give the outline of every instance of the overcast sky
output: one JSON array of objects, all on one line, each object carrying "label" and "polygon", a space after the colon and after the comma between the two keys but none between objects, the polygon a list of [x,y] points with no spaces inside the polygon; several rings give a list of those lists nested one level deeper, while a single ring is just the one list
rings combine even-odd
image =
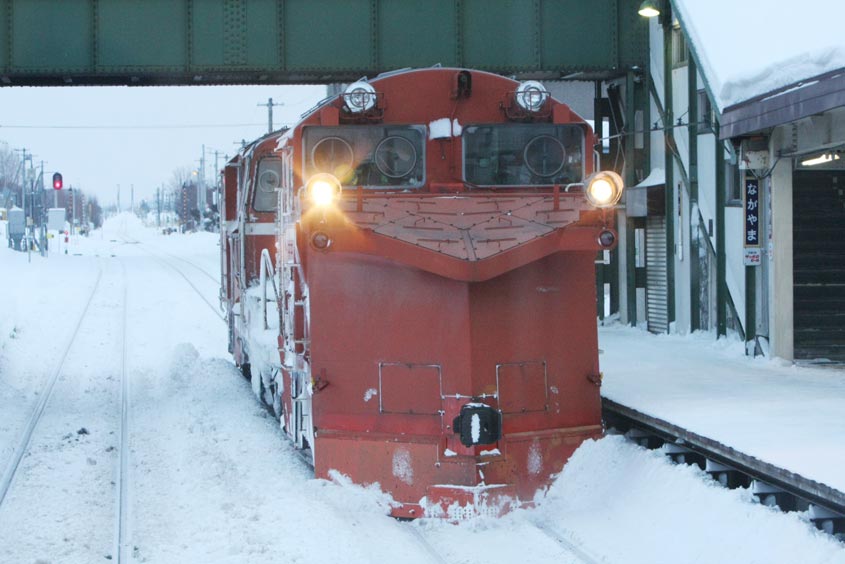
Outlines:
[{"label": "overcast sky", "polygon": [[[297,122],[300,115],[325,96],[325,86],[199,86],[195,87],[133,87],[0,88],[0,140],[13,149],[25,148],[34,155],[36,166],[43,160],[47,179],[57,170],[63,174],[65,186],[81,187],[86,193],[96,195],[103,205],[116,201],[117,185],[121,186],[121,202],[128,205],[130,185],[134,185],[135,201],[153,196],[156,188],[170,181],[174,170],[182,166],[198,169],[204,143],[206,147],[206,176],[212,178],[215,150],[231,156],[236,152],[242,139],[251,140],[267,132],[267,108],[262,106],[270,98],[284,106],[274,108],[274,127]],[[217,163],[221,168],[224,161],[221,155]]]}]

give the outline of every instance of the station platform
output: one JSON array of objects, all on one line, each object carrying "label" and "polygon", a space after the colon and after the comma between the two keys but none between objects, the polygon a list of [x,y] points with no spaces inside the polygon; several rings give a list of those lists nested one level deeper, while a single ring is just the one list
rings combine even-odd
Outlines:
[{"label": "station platform", "polygon": [[599,328],[600,367],[603,374],[602,396],[612,401],[726,445],[740,452],[845,493],[845,366],[797,365],[781,359],[745,357],[743,344],[734,338],[716,340],[712,333],[698,333],[686,336],[654,335],[639,329],[616,325]]}]

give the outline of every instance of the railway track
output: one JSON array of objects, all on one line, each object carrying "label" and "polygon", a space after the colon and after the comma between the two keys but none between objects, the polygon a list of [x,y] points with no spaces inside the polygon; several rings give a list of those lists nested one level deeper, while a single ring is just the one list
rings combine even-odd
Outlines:
[{"label": "railway track", "polygon": [[420,530],[418,527],[408,523],[407,527],[406,527],[410,534],[418,545],[430,558],[433,563],[438,564],[447,564],[450,562],[430,541]]},{"label": "railway track", "polygon": [[129,417],[130,405],[129,401],[130,385],[127,367],[128,325],[128,287],[125,263],[121,263],[124,277],[122,323],[121,372],[120,378],[121,386],[120,402],[121,406],[119,469],[117,487],[116,529],[114,554],[117,562],[128,562],[131,557],[131,553],[129,549],[129,510],[130,506],[129,491],[130,462],[129,433]]},{"label": "railway track", "polygon": [[[220,281],[212,276],[206,271],[197,265],[185,259],[166,253],[162,253],[152,250],[143,244],[138,246],[160,264],[165,266],[176,273],[185,280],[185,281],[202,300],[214,313],[219,318],[225,323],[227,322],[226,318],[220,310],[218,306],[215,306],[183,271],[170,262],[169,258],[180,260],[192,266],[201,272],[213,282],[219,286]],[[129,241],[127,237],[127,242],[138,243],[137,241]]]},{"label": "railway track", "polygon": [[530,522],[547,537],[556,543],[576,560],[582,564],[595,564],[606,563],[606,560],[599,560],[582,547],[567,538],[567,535],[549,523],[533,517]]},{"label": "railway track", "polygon": [[44,413],[47,404],[52,396],[55,385],[61,375],[68,356],[75,342],[80,328],[87,315],[94,297],[97,293],[102,277],[102,267],[98,265],[99,267],[96,279],[91,291],[69,337],[60,354],[58,362],[42,388],[39,398],[28,419],[16,448],[9,463],[4,471],[3,476],[0,480],[0,509],[1,509],[23,458],[29,449],[33,434]]},{"label": "railway track", "polygon": [[[119,324],[120,330],[120,364],[118,378],[118,385],[120,389],[119,414],[119,444],[114,486],[115,497],[112,553],[105,556],[109,559],[118,562],[127,562],[131,559],[129,534],[130,480],[131,465],[129,444],[130,438],[129,398],[130,386],[127,363],[128,297],[128,279],[125,265],[121,260],[121,303]],[[103,268],[100,263],[96,280],[61,352],[55,368],[50,374],[39,395],[39,399],[27,422],[11,460],[4,472],[0,487],[0,511],[2,511],[9,492],[18,477],[23,458],[34,451],[33,437],[43,418],[52,411],[47,409],[58,383],[70,372],[68,357],[85,344],[80,338],[82,325],[93,316],[92,304],[102,289]],[[88,496],[102,496],[102,483],[99,489],[85,491],[86,503],[91,501]],[[82,428],[78,434],[89,434],[88,429]],[[45,440],[51,440],[49,432]],[[104,383],[111,378],[103,378]],[[107,433],[100,433],[104,438]]]},{"label": "railway track", "polygon": [[695,464],[724,486],[729,488],[746,487],[765,505],[776,507],[785,512],[794,511],[807,511],[811,521],[820,529],[841,539],[845,539],[845,493],[745,454],[717,441],[710,439],[668,422],[648,415],[603,397],[603,417],[608,428],[614,427],[642,446],[653,449],[663,447],[672,460],[679,463]]},{"label": "railway track", "polygon": [[185,258],[157,249],[158,251],[167,256],[171,258],[187,264],[192,267],[198,271],[214,283],[218,285],[220,284],[220,277],[212,274],[205,270],[204,268]]},{"label": "railway track", "polygon": [[[526,522],[528,526],[537,530],[541,535],[554,543],[562,552],[561,557],[567,557],[561,562],[583,564],[607,564],[606,560],[595,557],[582,547],[568,538],[568,535],[549,523],[538,518],[526,514]],[[417,525],[408,523],[407,529],[414,538],[416,543],[429,556],[431,561],[436,564],[447,564],[456,560],[442,553],[436,546]]]}]

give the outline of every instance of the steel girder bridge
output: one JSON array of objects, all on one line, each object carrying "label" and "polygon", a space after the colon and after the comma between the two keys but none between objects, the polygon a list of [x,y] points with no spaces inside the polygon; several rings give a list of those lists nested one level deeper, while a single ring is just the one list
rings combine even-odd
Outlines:
[{"label": "steel girder bridge", "polygon": [[522,78],[593,80],[620,76],[645,65],[648,45],[646,22],[636,14],[639,0],[0,0],[0,85],[122,85],[263,84],[344,82],[398,68],[437,65],[476,68]]}]

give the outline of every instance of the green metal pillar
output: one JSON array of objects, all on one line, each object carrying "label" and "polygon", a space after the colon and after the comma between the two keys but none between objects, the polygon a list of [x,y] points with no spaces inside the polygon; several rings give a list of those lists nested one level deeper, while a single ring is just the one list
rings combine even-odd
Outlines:
[{"label": "green metal pillar", "polygon": [[690,58],[688,65],[688,97],[689,103],[688,116],[689,152],[688,161],[690,236],[689,258],[690,262],[690,331],[701,330],[701,280],[699,248],[700,231],[698,205],[698,168],[697,164],[698,150],[698,102],[697,71],[694,59]]},{"label": "green metal pillar", "polygon": [[666,141],[665,148],[665,200],[666,234],[667,316],[667,333],[675,319],[674,259],[675,255],[675,241],[674,232],[675,226],[674,203],[674,157],[675,143],[672,131],[673,121],[673,81],[672,16],[667,2],[667,12],[664,17],[663,22],[664,56],[664,136]]},{"label": "green metal pillar", "polygon": [[[636,131],[635,114],[638,107],[636,103],[637,99],[636,93],[637,83],[633,72],[628,72],[626,78],[626,130],[629,134],[625,136],[625,159],[624,182],[626,187],[632,187],[636,180],[635,172],[636,166],[634,149],[635,145]],[[629,218],[626,210],[625,217],[625,224],[619,226],[620,231],[625,228],[626,243],[625,252],[625,280],[626,300],[627,304],[626,313],[630,325],[635,326],[637,322],[636,307],[636,288],[635,263],[636,259],[635,248],[635,231],[632,219]]]},{"label": "green metal pillar", "polygon": [[726,275],[725,209],[726,197],[725,161],[724,156],[725,152],[723,142],[719,140],[719,125],[717,121],[714,128],[716,148],[715,154],[716,184],[716,256],[717,260],[716,271],[716,279],[717,336],[726,336],[727,330],[727,298]]}]

